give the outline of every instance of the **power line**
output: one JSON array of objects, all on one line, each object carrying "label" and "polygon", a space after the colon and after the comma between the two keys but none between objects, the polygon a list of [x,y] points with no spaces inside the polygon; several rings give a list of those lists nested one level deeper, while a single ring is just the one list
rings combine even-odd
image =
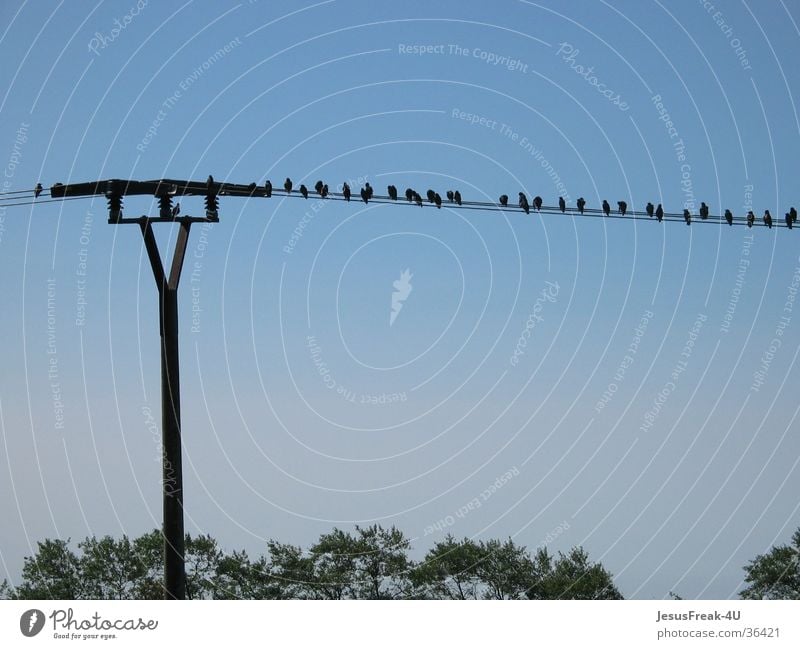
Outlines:
[{"label": "power line", "polygon": [[[50,188],[51,197],[64,199],[97,195],[116,196],[120,202],[120,211],[123,196],[138,195],[150,195],[163,199],[181,196],[213,196],[215,201],[220,196],[255,198],[302,198],[360,203],[357,193],[348,197],[342,192],[328,192],[325,185],[325,193],[306,190],[306,195],[301,194],[301,189],[293,187],[288,191],[263,184],[216,183],[210,176],[207,182],[164,179],[145,181],[123,180],[109,180],[65,185],[58,183]],[[499,202],[454,200],[448,199],[444,201],[433,190],[428,191],[437,197],[436,201],[426,200],[413,190],[413,199],[372,194],[372,188],[365,203],[403,205],[414,207],[461,209],[491,212],[578,216],[592,218],[610,218],[628,220],[654,220],[653,214],[640,210],[613,211],[586,207],[582,209],[549,205],[532,206],[529,210],[511,204],[503,205]],[[793,228],[797,213],[792,208],[792,216],[782,220],[769,216],[770,224],[764,222],[767,217],[756,217],[751,211],[750,216],[711,215],[705,207],[705,214],[663,212],[662,217],[655,216],[656,221],[721,224]],[[163,211],[158,220],[172,220]]]}]

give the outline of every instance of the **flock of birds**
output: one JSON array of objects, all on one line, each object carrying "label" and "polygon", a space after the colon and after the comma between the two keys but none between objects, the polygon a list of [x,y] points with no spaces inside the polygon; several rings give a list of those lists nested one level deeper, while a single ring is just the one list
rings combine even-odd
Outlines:
[{"label": "flock of birds", "polygon": [[[518,192],[518,206],[528,215],[532,209],[538,212],[543,208],[543,199],[537,195],[530,201],[524,192]],[[645,208],[645,213],[650,217],[655,217],[660,223],[666,214],[660,202],[656,207],[649,201]],[[405,199],[421,207],[425,202],[422,196],[412,188],[406,188]],[[426,193],[427,202],[440,208],[444,202],[441,195],[429,188]],[[360,191],[361,198],[365,204],[374,197],[374,189],[367,181]],[[462,197],[459,191],[448,190],[445,195],[448,202],[457,205],[462,205]],[[785,224],[790,230],[797,221],[797,210],[792,206],[785,216]],[[319,179],[313,188],[320,197],[325,198],[329,195],[329,186]],[[617,209],[615,213],[624,217],[628,212],[628,205],[626,201],[617,201]],[[345,201],[351,201],[352,190],[346,181],[342,187],[341,195]],[[398,188],[394,185],[388,185],[387,190],[389,200],[398,201]],[[706,203],[702,202],[699,208],[699,217],[703,220],[708,219],[710,211]],[[588,202],[582,197],[576,200],[577,212],[584,214]],[[765,210],[762,219],[765,226],[772,228],[773,218],[769,210]],[[607,200],[602,201],[602,211],[605,216],[610,216],[613,210]],[[746,217],[746,225],[751,228],[757,219],[752,211],[748,211]],[[287,177],[284,183],[284,192],[291,194],[294,186],[292,180]],[[724,218],[729,225],[733,225],[734,216],[730,209],[725,209]],[[690,226],[693,216],[689,209],[683,209],[683,216],[686,224]],[[298,191],[306,200],[310,193],[305,184],[300,184]],[[558,203],[559,210],[564,214],[567,210],[566,200],[559,196]],[[499,206],[508,207],[510,198],[504,194],[499,197]],[[271,197],[273,189],[271,181],[267,180],[265,184],[265,195]]]},{"label": "flock of birds", "polygon": [[[537,195],[530,202],[524,192],[518,192],[518,207],[528,215],[533,207],[539,213],[543,207],[543,199]],[[306,200],[310,193],[306,185],[302,183],[295,191],[292,180],[287,177],[282,187],[288,196],[296,191]],[[660,223],[666,215],[660,202],[656,207],[649,201],[644,209],[648,217],[655,217]],[[424,200],[418,192],[411,188],[407,188],[404,193],[406,201],[415,203],[422,208]],[[443,200],[440,194],[429,188],[426,193],[427,201],[438,208],[442,208]],[[374,197],[374,189],[367,181],[360,191],[361,200],[366,204]],[[458,190],[447,190],[446,195],[447,202],[462,206],[462,196]],[[792,205],[783,220],[790,230],[797,221],[797,210]],[[319,179],[314,186],[314,191],[322,198],[329,197],[329,186]],[[387,185],[388,198],[393,201],[399,200],[398,188],[394,185]],[[624,217],[628,212],[628,205],[626,201],[617,201],[616,213]],[[339,196],[349,202],[352,196],[351,188],[346,181]],[[699,209],[699,217],[703,220],[709,219],[709,208],[705,202],[701,202]],[[765,226],[772,228],[773,218],[769,210],[765,210],[762,219]],[[576,202],[577,211],[583,215],[586,209],[587,201],[581,196]],[[264,195],[269,198],[273,192],[273,184],[267,179],[263,187]],[[612,208],[607,200],[602,200],[602,213],[606,216],[611,216]],[[565,214],[568,208],[565,199],[561,195],[558,199],[558,209]],[[748,227],[753,227],[756,218],[752,210],[747,212],[746,223]],[[730,209],[725,209],[724,218],[729,225],[733,225],[734,217]],[[509,196],[504,194],[499,197],[499,206],[504,208],[509,206]],[[683,216],[686,224],[690,225],[693,217],[689,209],[683,209]],[[37,183],[34,192],[35,199],[39,197],[43,190],[42,184]],[[210,194],[214,183],[214,178],[210,175],[206,183]],[[172,216],[176,217],[180,212],[180,203],[172,208]],[[258,189],[257,183],[251,183],[249,188],[252,193]],[[556,208],[544,208],[552,210]]]}]

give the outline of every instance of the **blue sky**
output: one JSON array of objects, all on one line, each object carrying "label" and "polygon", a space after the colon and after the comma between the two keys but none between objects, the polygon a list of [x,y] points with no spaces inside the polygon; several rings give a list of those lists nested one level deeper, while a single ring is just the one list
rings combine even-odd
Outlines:
[{"label": "blue sky", "polygon": [[[222,199],[219,225],[193,228],[181,288],[181,353],[187,531],[212,533],[226,547],[261,552],[268,537],[306,545],[334,525],[396,524],[412,538],[417,556],[444,535],[512,538],[534,549],[549,537],[552,551],[580,544],[612,571],[625,596],[727,598],[739,591],[746,560],[789,538],[798,525],[798,486],[796,289],[800,283],[797,233],[788,230],[489,212],[288,199]],[[93,5],[2,3],[0,145],[5,191],[106,178],[207,178],[236,182],[363,184],[460,191],[467,201],[541,194],[545,204],[625,200],[639,210],[650,200],[675,213],[707,201],[712,213],[770,210],[777,223],[795,203],[798,69],[788,56],[797,45],[799,13],[791,2],[705,2],[483,2],[150,3],[128,1]],[[159,372],[156,292],[137,227],[109,227],[104,202],[87,200],[3,209],[0,231],[2,373],[0,381],[2,443],[2,575],[17,580],[23,557],[43,537],[138,534],[160,525]],[[392,293],[406,268],[412,287],[391,325]],[[129,198],[126,216],[155,213],[152,200]],[[159,226],[162,255],[174,244],[173,230]],[[183,213],[200,214],[202,200],[184,199]]]}]

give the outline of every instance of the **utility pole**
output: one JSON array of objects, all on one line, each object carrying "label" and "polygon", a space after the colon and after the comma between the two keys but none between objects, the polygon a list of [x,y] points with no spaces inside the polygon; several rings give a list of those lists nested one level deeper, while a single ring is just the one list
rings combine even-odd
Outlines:
[{"label": "utility pole", "polygon": [[[218,196],[224,185],[216,184],[210,176],[207,183],[164,180],[150,181],[135,181],[113,180],[68,185],[56,184],[50,189],[53,197],[104,195],[108,202],[110,224],[139,224],[158,291],[160,337],[162,421],[162,478],[164,557],[164,599],[186,599],[185,563],[184,500],[182,473],[182,452],[180,408],[178,298],[178,287],[191,225],[196,222],[218,222]],[[169,274],[164,269],[152,225],[161,222],[177,223],[179,228]],[[146,216],[127,218],[123,216],[123,195],[151,195],[159,198],[159,213],[157,217]],[[172,198],[177,195],[204,195],[206,207],[205,217],[180,216],[180,207],[172,205]],[[241,196],[250,186],[229,186],[228,191]]]}]

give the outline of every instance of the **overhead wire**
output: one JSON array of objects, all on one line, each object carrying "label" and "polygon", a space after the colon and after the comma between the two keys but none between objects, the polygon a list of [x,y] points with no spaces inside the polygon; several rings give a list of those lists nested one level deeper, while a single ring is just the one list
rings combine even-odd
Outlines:
[{"label": "overhead wire", "polygon": [[[538,210],[531,205],[529,215],[539,214],[608,219],[658,221],[657,217],[649,215],[646,211],[629,209],[624,214],[614,211],[606,214],[603,209],[585,207],[582,211],[575,207],[567,207],[563,210],[557,205],[542,205]],[[0,192],[0,207],[17,207],[65,201],[100,198],[97,194],[92,195],[51,198],[34,198],[34,190],[17,190],[6,192]],[[497,202],[463,200],[457,203],[448,199],[441,202],[441,208],[520,214],[525,214],[523,208],[511,203],[505,206]],[[299,189],[294,189],[290,192],[274,187],[270,198],[292,198],[308,200],[329,200],[342,202],[365,203],[357,194],[352,194],[350,200],[346,200],[342,192],[328,192],[325,197],[310,192],[307,198],[302,195]],[[409,201],[403,195],[394,200],[390,196],[375,194],[366,202],[381,205],[389,204],[441,209],[437,204],[424,199],[420,206],[413,200]],[[724,215],[708,215],[704,219],[698,214],[691,214],[691,224],[700,223],[723,225],[728,223]],[[223,189],[218,195],[222,197],[267,198],[264,186],[260,185],[248,194],[229,194]],[[684,213],[664,212],[661,220],[672,222],[686,222]],[[747,216],[733,216],[731,225],[748,225]],[[781,219],[773,217],[772,227],[781,228],[790,227]],[[754,215],[755,220],[750,226],[769,227],[762,222],[762,218]],[[20,194],[30,194],[24,198]]]}]

